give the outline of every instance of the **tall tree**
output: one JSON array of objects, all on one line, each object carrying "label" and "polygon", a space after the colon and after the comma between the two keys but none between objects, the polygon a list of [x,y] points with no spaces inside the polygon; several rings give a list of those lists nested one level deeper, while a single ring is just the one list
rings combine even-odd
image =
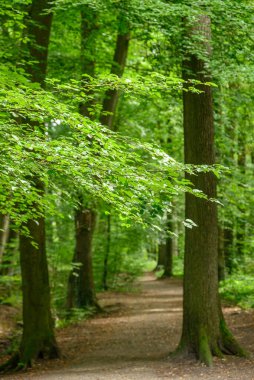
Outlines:
[{"label": "tall tree", "polygon": [[[216,203],[196,198],[190,194],[186,194],[185,217],[195,222],[198,226],[192,229],[186,228],[185,244],[184,277],[183,329],[179,349],[183,353],[194,353],[204,364],[211,365],[213,355],[220,356],[224,353],[243,355],[243,351],[235,340],[227,327],[222,314],[218,292],[218,243],[217,210]],[[185,164],[200,164],[211,165],[215,164],[214,145],[214,137],[212,91],[211,87],[200,83],[199,88],[202,92],[198,94],[186,90],[183,95],[184,111],[184,144]],[[211,38],[211,30],[210,19],[206,14],[197,18],[194,25],[187,24],[187,19],[185,21],[188,37],[195,40],[197,50],[187,52],[183,62],[183,77],[185,81],[199,80],[203,83],[211,80],[208,63],[211,52],[210,42]],[[195,187],[200,189],[210,198],[216,198],[216,178],[212,172],[189,177],[193,183]]]},{"label": "tall tree", "polygon": [[[115,50],[112,64],[111,69],[111,74],[117,75],[120,79],[122,77],[126,64],[128,52],[130,37],[130,32],[128,24],[125,19],[125,18],[121,9],[118,21],[119,24]],[[104,98],[101,116],[100,117],[100,122],[107,127],[112,130],[116,130],[115,118],[116,114],[119,97],[120,94],[118,89],[110,89],[106,91]],[[108,262],[110,253],[111,243],[111,217],[109,214],[107,217],[106,249],[104,259],[102,282],[103,287],[104,291],[108,289],[107,279],[108,273]]]},{"label": "tall tree", "polygon": [[[45,242],[45,218],[42,216],[35,220],[29,219],[25,226],[28,232],[27,236],[23,233],[20,237],[20,258],[22,282],[23,306],[23,332],[20,346],[18,352],[2,367],[5,369],[18,367],[25,368],[31,365],[33,359],[46,357],[53,358],[58,357],[59,353],[54,334],[54,329],[50,306],[50,291],[48,271]],[[46,75],[47,63],[48,49],[52,19],[52,12],[44,12],[49,9],[52,4],[50,0],[34,0],[29,7],[26,23],[27,33],[29,40],[27,47],[27,61],[26,70],[30,77],[30,81],[39,83],[44,88]],[[35,176],[33,180],[38,191],[42,194],[44,193],[44,184]],[[28,122],[33,129],[39,128],[43,134],[44,129],[42,125],[37,124],[28,120]]]},{"label": "tall tree", "polygon": [[[79,203],[75,211],[75,248],[73,260],[74,266],[69,276],[66,306],[68,310],[74,307],[82,308],[91,307],[99,308],[96,298],[94,286],[92,258],[92,242],[96,221],[96,214],[95,207],[92,207],[92,202],[89,197],[84,195],[81,189],[79,196]],[[87,7],[81,11],[81,73],[93,77],[95,73],[95,59],[93,53],[93,49],[96,43],[97,29],[97,24],[96,13]],[[80,113],[84,116],[92,118],[89,109],[91,105],[89,101],[80,104],[79,109]]]}]

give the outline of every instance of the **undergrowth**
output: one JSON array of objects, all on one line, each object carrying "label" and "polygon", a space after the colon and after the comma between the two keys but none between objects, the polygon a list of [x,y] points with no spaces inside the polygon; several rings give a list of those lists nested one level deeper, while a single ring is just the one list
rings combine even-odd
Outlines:
[{"label": "undergrowth", "polygon": [[254,308],[254,279],[252,275],[246,274],[235,274],[220,283],[220,293],[221,297],[231,303],[239,306],[246,309],[249,308]]}]

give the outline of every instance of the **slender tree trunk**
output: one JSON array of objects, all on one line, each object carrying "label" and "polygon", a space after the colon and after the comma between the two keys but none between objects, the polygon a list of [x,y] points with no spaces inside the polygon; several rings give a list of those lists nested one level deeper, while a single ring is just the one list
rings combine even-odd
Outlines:
[{"label": "slender tree trunk", "polygon": [[[23,306],[23,332],[20,347],[18,353],[13,356],[8,363],[4,364],[2,369],[25,368],[31,365],[34,359],[47,357],[52,358],[58,357],[59,353],[54,334],[53,320],[51,315],[50,304],[50,292],[48,270],[46,255],[45,238],[45,220],[43,217],[36,220],[29,220],[26,225],[30,235],[29,237],[22,234],[20,237],[20,258],[22,282]],[[48,0],[34,0],[30,6],[27,21],[27,34],[29,39],[28,48],[27,66],[26,69],[32,82],[37,82],[44,88],[47,65],[48,48],[52,19],[52,13],[44,11],[52,6],[52,2]],[[42,194],[44,193],[44,186],[37,178],[33,178],[37,190]],[[28,123],[35,127],[34,122]]]},{"label": "slender tree trunk", "polygon": [[[87,241],[83,238],[82,233],[76,232],[76,248],[74,253],[73,262],[82,263],[82,267],[75,267],[69,275],[66,305],[67,309],[74,307],[79,307],[94,306],[99,309],[95,296],[92,270],[92,239],[95,227],[91,228],[91,220],[95,226],[96,218],[95,211],[85,206],[82,200],[79,207],[76,212],[76,220],[82,221],[82,227],[81,231],[85,232]],[[97,31],[96,16],[94,12],[87,11],[87,9],[81,12],[81,62],[82,74],[87,74],[94,77],[95,63],[91,58],[92,56],[91,52],[94,47],[96,31]],[[103,104],[103,111],[99,121],[111,129],[113,124],[113,116],[115,113],[119,95],[118,90],[110,90],[106,92]],[[121,76],[123,72],[127,55],[129,37],[118,35],[116,47],[111,73]],[[107,287],[108,259],[110,252],[110,245],[107,245],[108,248],[104,258],[103,279],[104,286]],[[91,117],[89,110],[91,104],[83,102],[80,106],[80,113],[87,117]],[[79,256],[77,256],[77,247],[79,247]],[[89,224],[85,225],[86,221]],[[85,272],[87,277],[85,279]]]},{"label": "slender tree trunk", "polygon": [[[80,202],[75,212],[75,233],[76,245],[73,259],[74,267],[69,276],[67,294],[66,305],[67,311],[75,307],[81,308],[92,307],[99,309],[95,293],[93,276],[92,255],[92,241],[94,233],[96,221],[96,213],[94,209],[89,206],[89,202],[85,202],[82,193],[79,197]],[[82,74],[87,74],[93,77],[95,68],[95,61],[91,58],[94,46],[97,28],[96,23],[96,14],[92,11],[86,9],[81,11],[81,68]],[[91,105],[91,101],[79,104],[79,112],[84,116],[92,118],[89,109]]]},{"label": "slender tree trunk", "polygon": [[166,251],[166,247],[165,243],[161,243],[158,247],[158,249],[157,264],[154,270],[156,271],[165,268],[165,259]]},{"label": "slender tree trunk", "polygon": [[225,279],[225,265],[224,246],[224,232],[223,228],[219,226],[218,229],[218,280],[221,281]]},{"label": "slender tree trunk", "polygon": [[[122,35],[119,30],[117,38],[116,46],[113,61],[111,70],[111,74],[117,75],[118,77],[122,77],[126,63],[128,52],[129,43],[130,37],[130,32],[128,31]],[[109,129],[113,130],[115,129],[114,122],[119,96],[119,90],[115,89],[111,89],[106,91],[103,103],[102,112],[100,119],[101,124],[106,125]]]},{"label": "slender tree trunk", "polygon": [[111,217],[109,214],[107,217],[107,222],[106,241],[106,249],[104,259],[103,272],[102,285],[104,290],[108,290],[108,280],[107,282],[108,276],[108,262],[110,254],[111,244]]},{"label": "slender tree trunk", "polygon": [[[212,355],[222,356],[222,353],[244,354],[229,331],[224,320],[221,309],[218,292],[218,243],[217,210],[216,203],[197,198],[190,194],[186,194],[185,217],[194,221],[199,226],[191,229],[186,228],[185,245],[184,274],[183,330],[179,347],[179,351],[183,353],[194,353],[198,359],[208,365],[212,365]],[[185,162],[189,164],[202,164],[211,165],[215,163],[214,148],[214,138],[212,92],[211,87],[200,84],[199,88],[203,91],[200,95],[188,91],[183,93],[184,113],[184,140]],[[204,60],[197,57],[194,53],[190,53],[183,62],[183,75],[185,80],[196,79],[204,82],[210,80]],[[206,41],[200,43],[199,48],[203,48],[203,53],[208,57],[210,53],[210,20],[208,16],[200,16],[190,33],[202,36]],[[216,198],[216,180],[213,173],[203,173],[196,176],[187,177],[191,179],[195,187],[200,189],[209,197]]]},{"label": "slender tree trunk", "polygon": [[2,263],[5,250],[9,235],[9,215],[0,215],[0,264]]},{"label": "slender tree trunk", "polygon": [[9,220],[8,233],[8,237],[5,248],[2,262],[2,266],[0,270],[0,275],[9,275],[9,276],[13,275],[13,259],[18,249],[18,240],[19,236],[17,231],[13,229],[10,221]]},{"label": "slender tree trunk", "polygon": [[92,307],[96,305],[96,301],[94,289],[93,271],[92,262],[92,239],[95,226],[96,216],[95,212],[90,209],[84,209],[81,214],[79,209],[76,215],[75,226],[76,224],[76,259],[79,264],[81,264],[77,271],[78,274],[77,279],[77,307],[81,308]]},{"label": "slender tree trunk", "polygon": [[164,272],[162,276],[162,278],[169,278],[173,276],[173,243],[172,236],[169,235],[170,232],[172,232],[173,226],[172,218],[172,214],[167,214],[167,221],[166,232],[167,234],[165,244],[163,245],[164,249]]},{"label": "slender tree trunk", "polygon": [[[246,221],[244,215],[244,211],[240,206],[239,209],[240,214],[237,218],[236,223],[236,250],[237,260],[239,263],[243,263],[244,259],[244,253],[245,237]],[[243,179],[246,172],[245,168],[246,156],[245,140],[244,135],[240,135],[238,138],[238,160],[237,158],[238,169],[241,174],[241,175]]]},{"label": "slender tree trunk", "polygon": [[[116,46],[112,65],[111,70],[111,74],[115,74],[119,77],[122,77],[125,68],[128,52],[130,36],[129,30],[122,34],[121,29],[122,25],[119,24],[119,31],[117,37]],[[106,91],[103,103],[102,112],[100,118],[100,122],[107,127],[112,130],[116,130],[116,127],[114,123],[119,97],[119,90],[115,89]],[[108,288],[107,282],[108,270],[108,261],[110,254],[110,239],[111,241],[110,232],[111,216],[109,215],[107,219],[108,226],[107,233],[107,239],[106,250],[104,259],[103,276],[102,282],[105,290]]]},{"label": "slender tree trunk", "polygon": [[227,271],[229,275],[232,274],[235,268],[234,259],[233,244],[234,236],[233,232],[232,227],[228,226],[229,227],[224,227],[223,233],[224,239],[224,250],[225,264]]}]

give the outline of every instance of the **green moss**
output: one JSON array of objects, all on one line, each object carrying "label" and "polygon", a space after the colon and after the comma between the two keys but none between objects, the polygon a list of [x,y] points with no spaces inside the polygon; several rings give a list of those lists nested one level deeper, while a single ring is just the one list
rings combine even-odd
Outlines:
[{"label": "green moss", "polygon": [[206,365],[210,367],[213,363],[211,350],[209,340],[206,331],[206,329],[201,327],[199,333],[199,349],[198,356],[200,361]]},{"label": "green moss", "polygon": [[220,329],[223,347],[222,345],[222,351],[227,354],[229,354],[236,355],[242,357],[248,357],[249,355],[239,344],[236,340],[231,332],[228,328],[226,324],[224,319],[222,318],[220,322]]}]

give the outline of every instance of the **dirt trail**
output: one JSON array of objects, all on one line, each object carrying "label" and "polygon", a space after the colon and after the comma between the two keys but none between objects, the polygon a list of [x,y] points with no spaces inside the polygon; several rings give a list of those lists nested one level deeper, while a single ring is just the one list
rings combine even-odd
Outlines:
[{"label": "dirt trail", "polygon": [[180,280],[175,279],[156,281],[152,274],[147,274],[139,282],[140,291],[131,294],[109,293],[103,294],[99,297],[100,303],[109,313],[64,329],[58,332],[58,342],[66,359],[38,365],[32,370],[23,374],[4,376],[3,378],[14,380],[24,380],[28,379],[49,380],[67,379],[74,380],[116,380],[185,379],[239,379],[254,380],[254,313],[236,308],[225,308],[224,312],[227,320],[234,333],[242,344],[252,353],[252,359],[243,359],[232,357],[226,357],[222,360],[215,358],[213,368],[207,368],[193,360],[178,361],[170,359],[168,355],[176,348],[180,338],[182,314],[182,286]]}]

